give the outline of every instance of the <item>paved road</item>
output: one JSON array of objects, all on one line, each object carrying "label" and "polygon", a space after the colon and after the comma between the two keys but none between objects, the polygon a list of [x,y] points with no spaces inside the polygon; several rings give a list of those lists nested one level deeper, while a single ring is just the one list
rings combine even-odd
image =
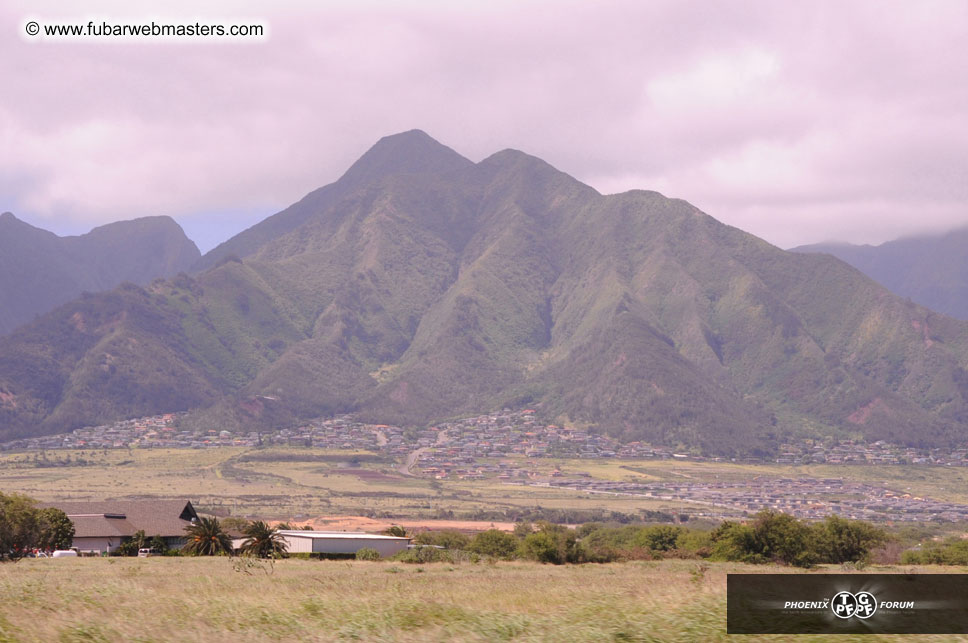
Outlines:
[{"label": "paved road", "polygon": [[[421,454],[433,447],[422,447],[410,453],[407,457],[404,464],[400,465],[398,471],[404,475],[412,476],[411,470],[417,462]],[[446,431],[441,431],[438,435],[434,447],[445,445],[449,440]]]}]

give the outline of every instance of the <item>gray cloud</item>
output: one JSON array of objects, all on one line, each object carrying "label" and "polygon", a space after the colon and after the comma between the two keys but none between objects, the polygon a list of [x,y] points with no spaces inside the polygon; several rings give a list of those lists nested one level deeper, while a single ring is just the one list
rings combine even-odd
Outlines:
[{"label": "gray cloud", "polygon": [[[644,187],[689,200],[716,217],[784,246],[833,238],[872,243],[903,234],[968,225],[968,45],[968,5],[961,2],[710,3],[706,2],[520,3],[413,3],[408,4],[290,3],[270,11],[257,4],[208,5],[205,17],[228,21],[254,17],[270,25],[270,37],[263,43],[214,44],[33,42],[10,37],[0,42],[0,72],[7,90],[0,108],[0,210],[11,209],[39,225],[65,230],[147,214],[172,214],[191,230],[213,226],[226,235],[252,223],[256,212],[271,213],[335,178],[378,137],[417,126],[476,161],[506,146],[529,151],[604,192]],[[117,1],[65,15],[63,4],[14,3],[0,10],[2,23],[17,29],[28,14],[40,20],[155,18]],[[163,17],[193,20],[197,9],[175,3]]]}]

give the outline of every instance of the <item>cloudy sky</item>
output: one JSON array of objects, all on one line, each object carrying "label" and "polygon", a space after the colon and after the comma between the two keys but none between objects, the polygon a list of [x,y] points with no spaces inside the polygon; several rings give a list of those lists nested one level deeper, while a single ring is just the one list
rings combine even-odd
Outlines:
[{"label": "cloudy sky", "polygon": [[[574,2],[380,2],[228,3],[165,3],[164,11],[150,12],[126,2],[45,3],[13,1],[2,4],[0,50],[0,209],[63,235],[111,221],[159,213],[175,217],[203,251],[337,177],[382,135],[418,127],[476,162],[507,146],[533,154],[607,194],[640,187],[689,200],[710,214],[784,247],[832,239],[869,243],[968,225],[968,2],[941,2],[690,2],[684,1]],[[25,36],[26,21],[86,23],[90,19],[121,24],[132,21],[264,23],[269,37],[244,41],[67,41]]]}]

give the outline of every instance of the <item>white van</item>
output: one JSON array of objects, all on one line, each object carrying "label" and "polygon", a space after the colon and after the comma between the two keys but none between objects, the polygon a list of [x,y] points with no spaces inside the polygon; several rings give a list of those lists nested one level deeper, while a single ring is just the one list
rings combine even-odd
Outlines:
[{"label": "white van", "polygon": [[150,548],[141,548],[138,552],[138,557],[148,557],[156,555],[154,551]]},{"label": "white van", "polygon": [[72,550],[55,550],[52,555],[53,558],[70,557],[77,557],[78,555],[76,550],[70,549]]}]

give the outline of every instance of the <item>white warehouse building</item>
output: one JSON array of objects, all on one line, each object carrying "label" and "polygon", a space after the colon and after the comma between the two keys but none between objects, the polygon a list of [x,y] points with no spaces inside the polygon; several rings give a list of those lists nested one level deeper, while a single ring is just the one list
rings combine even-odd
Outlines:
[{"label": "white warehouse building", "polygon": [[[286,543],[288,553],[349,554],[355,554],[359,549],[367,548],[375,550],[383,557],[388,557],[406,549],[410,543],[410,538],[358,532],[336,532],[289,530],[281,530],[277,533],[282,536]],[[236,549],[240,548],[245,539],[240,538],[233,541],[233,545]]]}]

